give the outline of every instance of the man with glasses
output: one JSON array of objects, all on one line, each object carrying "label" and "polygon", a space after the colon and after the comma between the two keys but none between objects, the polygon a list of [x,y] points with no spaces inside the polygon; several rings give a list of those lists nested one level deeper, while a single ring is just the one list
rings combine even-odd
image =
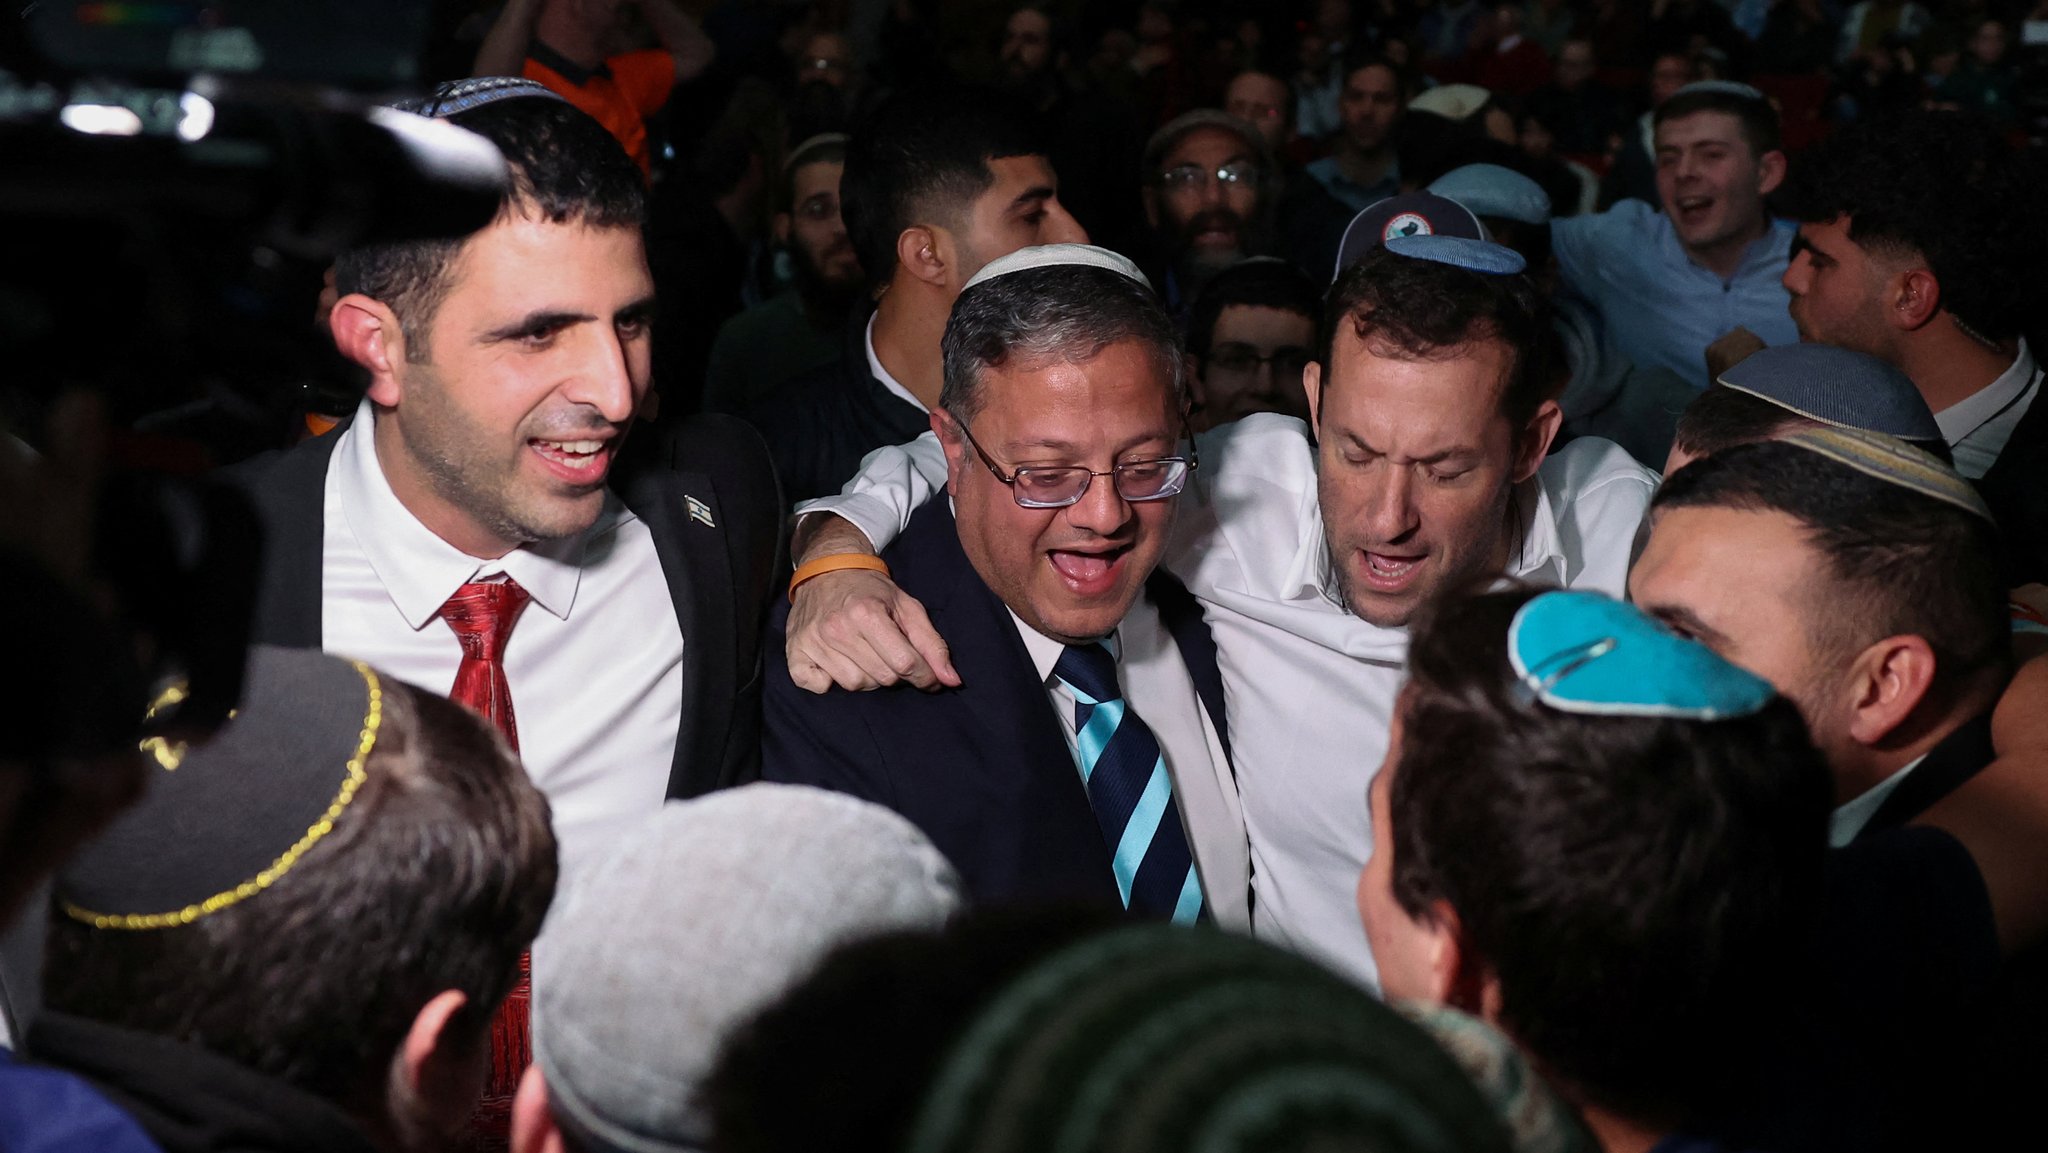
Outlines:
[{"label": "man with glasses", "polygon": [[1209,279],[1242,259],[1268,249],[1267,192],[1274,164],[1264,138],[1255,127],[1214,108],[1188,112],[1155,132],[1145,149],[1146,177],[1143,198],[1146,220],[1153,232],[1162,297],[1175,316],[1183,316]]},{"label": "man with glasses", "polygon": [[843,352],[842,333],[854,304],[865,295],[866,283],[840,212],[839,190],[848,138],[842,133],[820,133],[794,147],[785,162],[772,227],[775,244],[789,255],[792,275],[789,288],[725,321],[711,347],[702,405],[708,411],[741,412],[779,386],[804,373],[835,363]]},{"label": "man with glasses", "polygon": [[1303,272],[1278,258],[1252,258],[1235,265],[1212,280],[1194,304],[1188,327],[1188,345],[1196,371],[1193,423],[1198,432],[1259,412],[1274,412],[1304,420],[1310,416],[1302,383],[1304,367],[1314,359],[1321,294],[1318,286]]},{"label": "man with glasses", "polygon": [[[1618,595],[1655,478],[1612,443],[1587,437],[1549,454],[1559,423],[1559,355],[1546,301],[1511,249],[1469,238],[1435,234],[1395,237],[1370,250],[1332,286],[1317,358],[1304,373],[1311,425],[1261,413],[1202,435],[1202,468],[1163,553],[1163,562],[1203,605],[1228,688],[1233,761],[1255,873],[1257,936],[1304,952],[1366,983],[1376,971],[1351,893],[1372,847],[1365,794],[1381,755],[1402,675],[1410,621],[1424,608],[1493,574]],[[892,683],[975,686],[974,645],[874,572],[840,570],[803,586],[789,615],[787,663],[797,683],[814,691]],[[889,539],[938,478],[936,446],[923,440],[874,455],[846,496],[807,507],[846,518],[808,516],[798,525],[796,549],[807,562]]]},{"label": "man with glasses", "polygon": [[[965,685],[930,695],[906,684],[876,692],[812,694],[796,686],[782,660],[769,659],[765,777],[845,791],[892,807],[920,826],[957,867],[977,901],[1086,902],[1125,908],[1135,916],[1249,927],[1249,856],[1230,765],[1216,648],[1190,593],[1156,566],[1195,459],[1185,439],[1185,357],[1171,321],[1131,262],[1097,247],[1052,244],[996,259],[971,280],[956,305],[943,338],[945,386],[930,422],[945,452],[949,501],[930,501],[879,559],[954,643]],[[836,568],[877,566],[876,558],[834,556],[798,568],[791,589]]]}]

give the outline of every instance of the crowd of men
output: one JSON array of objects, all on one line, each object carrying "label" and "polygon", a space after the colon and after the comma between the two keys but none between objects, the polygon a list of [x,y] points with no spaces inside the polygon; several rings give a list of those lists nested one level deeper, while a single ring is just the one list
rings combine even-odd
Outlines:
[{"label": "crowd of men", "polygon": [[[0,1151],[1604,1150],[1606,1153],[1973,1147],[2021,1132],[2048,1084],[2048,405],[2030,340],[2048,231],[2026,210],[2041,171],[2009,40],[2038,23],[1993,3],[1309,4],[1284,34],[1228,6],[1140,4],[1127,25],[1035,5],[989,12],[988,45],[956,54],[993,85],[916,75],[948,21],[904,5],[776,24],[753,5],[508,0],[454,40],[475,72],[401,106],[488,139],[511,173],[497,218],[460,240],[405,240],[345,252],[320,317],[361,398],[212,474],[257,533],[247,660],[235,711],[214,732],[179,725],[177,685],[133,741],[18,741],[0,758],[0,920],[46,937],[38,966],[0,955]],[[116,692],[113,595],[19,512],[2,526],[25,647],[60,649],[49,683]],[[7,479],[80,469],[61,424]]]}]

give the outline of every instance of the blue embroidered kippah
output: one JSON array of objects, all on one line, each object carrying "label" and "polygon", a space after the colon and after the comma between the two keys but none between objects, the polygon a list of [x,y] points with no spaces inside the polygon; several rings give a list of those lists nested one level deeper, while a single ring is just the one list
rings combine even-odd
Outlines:
[{"label": "blue embroidered kippah", "polygon": [[1711,93],[1731,96],[1761,102],[1768,102],[1762,91],[1748,84],[1730,80],[1710,79],[1688,83],[1676,90],[1669,99],[1675,99],[1682,96]]},{"label": "blue embroidered kippah", "polygon": [[1747,716],[1763,708],[1776,694],[1770,683],[1726,661],[1698,642],[1678,636],[1629,604],[1597,594],[1574,591],[1551,591],[1536,596],[1519,610],[1511,624],[1508,647],[1511,665],[1529,691],[1545,705],[1567,712],[1592,715],[1659,717],[1705,720]]},{"label": "blue embroidered kippah", "polygon": [[1553,217],[1553,207],[1549,196],[1537,182],[1523,174],[1497,164],[1475,163],[1453,169],[1430,184],[1427,192],[1458,202],[1480,217],[1492,217],[1532,224],[1547,224]]},{"label": "blue embroidered kippah", "polygon": [[1527,266],[1524,258],[1513,250],[1493,242],[1438,234],[1390,237],[1383,246],[1399,255],[1441,263],[1488,275],[1511,275],[1523,272]]},{"label": "blue embroidered kippah", "polygon": [[1724,371],[1715,383],[1764,399],[1801,416],[1831,426],[1874,432],[1909,440],[1942,440],[1941,430],[1922,395],[1909,377],[1892,365],[1866,354],[1825,344],[1801,343],[1761,349]]}]

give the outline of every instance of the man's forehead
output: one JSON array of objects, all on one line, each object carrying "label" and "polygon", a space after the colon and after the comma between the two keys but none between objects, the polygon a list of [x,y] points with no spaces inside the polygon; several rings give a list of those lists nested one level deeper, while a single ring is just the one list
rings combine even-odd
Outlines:
[{"label": "man's forehead", "polygon": [[803,193],[813,193],[819,191],[836,190],[840,184],[844,168],[843,161],[822,159],[805,162],[792,171],[792,186]]},{"label": "man's forehead", "polygon": [[1704,505],[1656,509],[1651,516],[1649,534],[1637,571],[1652,576],[1688,578],[1689,587],[1721,593],[1735,591],[1719,578],[1733,558],[1780,573],[1790,581],[1804,576],[1818,561],[1818,553],[1809,540],[1808,526],[1789,514],[1775,509]]},{"label": "man's forehead", "polygon": [[1242,73],[1231,81],[1226,90],[1226,100],[1254,100],[1262,97],[1270,102],[1277,103],[1284,99],[1285,89],[1284,83],[1274,77],[1261,73]]},{"label": "man's forehead", "polygon": [[1703,110],[1664,120],[1656,125],[1655,138],[1658,146],[1712,143],[1746,144],[1740,117],[1730,111]]},{"label": "man's forehead", "polygon": [[1191,130],[1181,137],[1167,153],[1162,166],[1169,169],[1190,163],[1205,163],[1215,158],[1223,162],[1251,157],[1256,153],[1252,146],[1234,133],[1216,126],[1201,126]]},{"label": "man's forehead", "polygon": [[1050,22],[1046,15],[1034,9],[1026,8],[1013,13],[1007,21],[1006,30],[1013,34],[1034,34],[1043,36],[1049,32]]}]

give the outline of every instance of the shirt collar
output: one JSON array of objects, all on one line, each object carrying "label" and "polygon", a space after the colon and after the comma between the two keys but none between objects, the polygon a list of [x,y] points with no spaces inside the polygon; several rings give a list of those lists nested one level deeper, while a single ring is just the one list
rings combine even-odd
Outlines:
[{"label": "shirt collar", "polygon": [[416,630],[424,628],[461,585],[475,579],[504,575],[517,582],[544,611],[567,620],[575,601],[587,542],[633,516],[608,490],[604,508],[592,528],[573,537],[524,545],[500,558],[486,560],[470,556],[438,537],[399,501],[380,465],[374,442],[374,405],[365,397],[335,450],[338,506],[356,540],[402,617]]},{"label": "shirt collar", "polygon": [[873,340],[873,330],[878,312],[869,317],[864,334],[864,344],[867,362],[871,375],[889,392],[915,407],[921,412],[929,412],[927,406],[891,375],[878,359]]},{"label": "shirt collar", "polygon": [[1911,772],[1927,758],[1924,753],[1867,791],[1835,808],[1830,816],[1829,844],[1831,848],[1841,849],[1852,843]]},{"label": "shirt collar", "polygon": [[[1054,668],[1068,647],[1066,643],[1047,636],[1030,626],[1005,605],[1007,610],[1040,675],[1040,681],[1049,683],[1054,680]],[[1096,642],[1103,644],[1117,661],[1121,661],[1121,644],[1117,633],[1113,632]]]},{"label": "shirt collar", "polygon": [[1954,445],[1990,421],[2014,402],[2033,380],[2038,366],[2023,337],[2014,362],[1988,386],[1934,415],[1945,441]]}]

